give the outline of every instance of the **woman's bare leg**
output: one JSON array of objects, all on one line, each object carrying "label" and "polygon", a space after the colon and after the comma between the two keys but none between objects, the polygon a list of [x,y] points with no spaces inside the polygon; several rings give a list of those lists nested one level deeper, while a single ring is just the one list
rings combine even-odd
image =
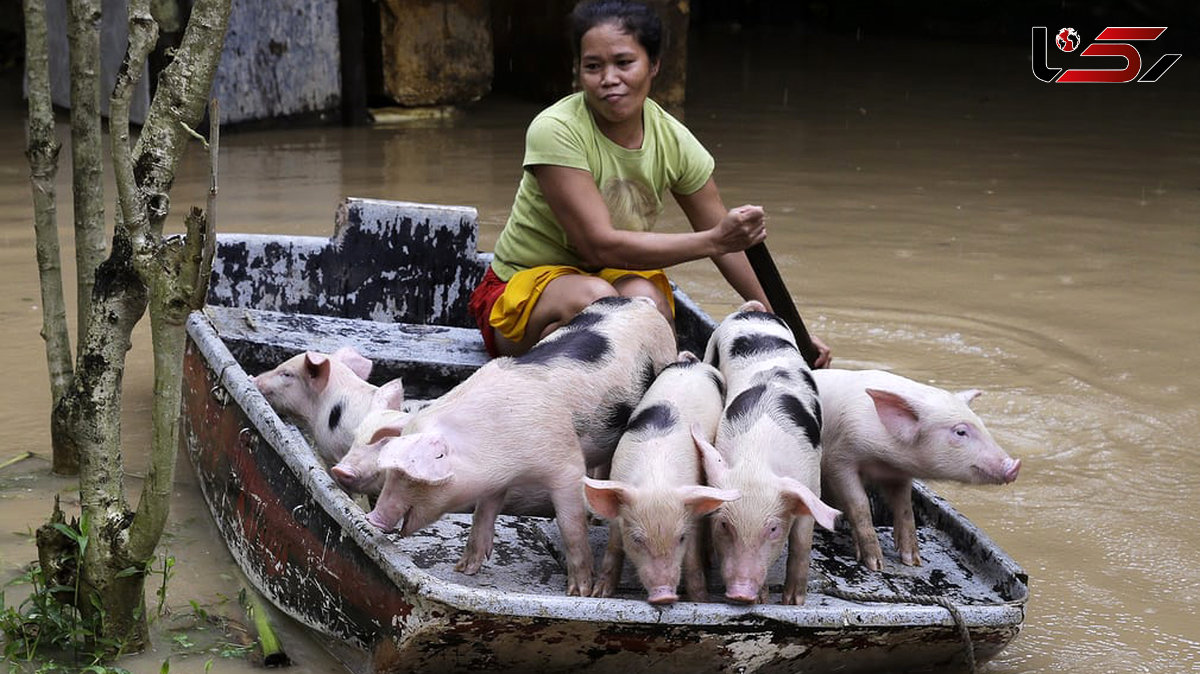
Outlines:
[{"label": "woman's bare leg", "polygon": [[495,339],[497,350],[502,356],[513,356],[525,353],[541,338],[568,322],[584,308],[597,299],[619,295],[617,289],[601,278],[578,274],[571,274],[556,278],[548,284],[538,299],[532,311],[523,338],[518,341],[511,340],[496,332]]},{"label": "woman's bare leg", "polygon": [[667,297],[663,295],[658,285],[643,277],[636,275],[628,275],[617,279],[613,285],[619,294],[626,297],[643,296],[651,298],[660,312],[666,319],[674,331],[674,318],[671,311],[671,307]]}]

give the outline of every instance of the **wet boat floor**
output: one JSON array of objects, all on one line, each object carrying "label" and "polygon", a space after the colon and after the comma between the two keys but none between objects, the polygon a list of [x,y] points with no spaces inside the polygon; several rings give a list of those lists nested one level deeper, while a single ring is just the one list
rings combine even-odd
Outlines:
[{"label": "wet boat floor", "polygon": [[[885,571],[876,572],[865,569],[855,560],[852,540],[847,530],[816,532],[806,605],[837,605],[852,603],[829,595],[831,585],[839,593],[864,593],[897,599],[918,595],[943,597],[959,605],[1000,603],[1006,601],[993,589],[997,580],[969,563],[941,532],[929,527],[917,527],[923,561],[922,567],[902,566],[892,544],[890,528],[879,527],[885,559]],[[470,576],[453,570],[464,548],[471,524],[470,514],[451,514],[409,537],[390,536],[400,551],[410,556],[418,567],[445,581],[472,588],[531,594],[561,595],[566,589],[566,577],[560,534],[553,519],[524,516],[499,516],[492,555],[477,574]],[[637,600],[645,599],[645,593],[627,559],[615,597]],[[768,574],[771,602],[778,603],[784,577],[786,550]],[[590,526],[590,538],[597,569],[603,556],[608,534],[607,525]],[[722,601],[723,592],[718,569],[708,569],[709,601]]]}]

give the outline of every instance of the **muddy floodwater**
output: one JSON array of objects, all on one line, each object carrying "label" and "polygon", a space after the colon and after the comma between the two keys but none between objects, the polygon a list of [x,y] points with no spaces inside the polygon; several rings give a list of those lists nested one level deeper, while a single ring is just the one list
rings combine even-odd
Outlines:
[{"label": "muddy floodwater", "polygon": [[[1016,639],[985,672],[1186,672],[1200,669],[1200,450],[1200,71],[1190,54],[1154,85],[1046,86],[1030,74],[1028,46],[791,38],[784,49],[768,49],[773,40],[746,34],[710,38],[735,50],[697,54],[690,65],[686,122],[717,158],[716,178],[727,205],[762,203],[769,216],[769,245],[811,330],[832,346],[836,367],[882,368],[948,389],[981,388],[975,407],[999,441],[1023,465],[1018,481],[1002,488],[935,483],[935,488],[1007,550],[1031,577],[1026,624]],[[219,230],[324,236],[330,233],[335,205],[345,195],[469,205],[479,209],[482,246],[489,250],[506,217],[519,176],[524,127],[540,106],[497,96],[483,100],[452,120],[347,130],[334,128],[226,133],[222,140]],[[30,532],[46,519],[56,493],[69,511],[79,508],[73,480],[48,477],[48,389],[19,91],[9,83],[0,125],[0,459],[28,450],[40,455],[0,471],[0,574],[11,579],[36,555]],[[162,549],[177,559],[166,602],[175,613],[192,613],[191,602],[224,611],[242,582],[208,518],[188,463],[179,462],[177,495]],[[124,429],[132,494],[142,485],[152,399],[147,326],[141,325],[129,361]],[[724,316],[738,301],[707,261],[677,267],[672,274],[713,316]],[[204,158],[194,147],[173,192],[172,226],[178,230],[186,207],[203,204]],[[342,671],[301,629],[289,627],[286,635],[296,674]],[[160,639],[154,652],[123,664],[138,674],[153,672],[170,656],[174,671],[202,671],[203,656],[187,658]],[[59,220],[71,275],[70,151],[64,147],[59,182]],[[686,227],[682,213],[671,205],[659,227],[669,231]],[[215,659],[212,672],[251,672],[245,662]]]}]

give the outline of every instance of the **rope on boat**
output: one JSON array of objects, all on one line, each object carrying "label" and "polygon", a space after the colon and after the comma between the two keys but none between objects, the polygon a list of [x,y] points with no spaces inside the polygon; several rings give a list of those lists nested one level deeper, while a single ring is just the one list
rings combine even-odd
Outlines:
[{"label": "rope on boat", "polygon": [[916,603],[926,605],[936,605],[945,608],[951,615],[964,646],[964,658],[972,674],[977,674],[978,670],[972,642],[967,624],[958,608],[946,597],[931,595],[897,593],[893,594],[848,591],[835,586],[830,580],[829,585],[820,589],[822,593],[845,601],[887,603]]}]

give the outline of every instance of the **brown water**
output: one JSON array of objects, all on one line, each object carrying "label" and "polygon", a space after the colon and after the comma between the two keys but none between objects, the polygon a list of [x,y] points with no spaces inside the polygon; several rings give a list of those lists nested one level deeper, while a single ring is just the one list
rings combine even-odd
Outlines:
[{"label": "brown water", "polygon": [[[1028,48],[885,42],[786,41],[787,52],[768,52],[759,36],[743,36],[744,48],[695,56],[686,121],[718,159],[717,179],[728,205],[762,203],[769,213],[770,246],[812,331],[832,346],[839,367],[880,367],[948,388],[980,388],[977,409],[1005,448],[1025,462],[1019,481],[1003,488],[934,485],[1028,570],[1031,587],[1025,630],[985,672],[1180,672],[1200,669],[1200,529],[1195,506],[1200,485],[1197,291],[1200,287],[1200,73],[1187,56],[1156,85],[1046,86],[1029,74]],[[452,123],[226,134],[223,140],[220,230],[327,235],[338,199],[350,195],[472,205],[479,209],[483,246],[489,249],[506,216],[518,178],[524,126],[539,106],[495,98],[483,101]],[[0,335],[7,386],[0,387],[0,458],[25,450],[46,453],[48,397],[20,110],[14,95],[4,109],[0,173]],[[210,525],[187,464],[180,462],[178,496],[165,546],[178,560],[167,603],[185,613],[191,599],[210,605],[237,592],[233,566]],[[7,578],[36,555],[26,532],[44,521],[56,491],[73,507],[73,481],[46,477],[46,462],[37,458],[0,471],[0,563]],[[151,394],[146,328],[129,360],[126,425],[131,472],[143,469]],[[709,263],[679,267],[673,275],[716,317],[738,303]],[[203,157],[194,151],[173,194],[176,214],[203,200]],[[296,673],[339,671],[313,642],[289,633]],[[166,643],[128,666],[136,672],[155,672],[171,650]],[[60,183],[60,224],[70,222],[66,149]],[[175,657],[173,671],[200,671],[201,660]],[[243,663],[217,661],[214,672],[249,672]],[[684,228],[682,214],[672,209],[663,227]]]}]

